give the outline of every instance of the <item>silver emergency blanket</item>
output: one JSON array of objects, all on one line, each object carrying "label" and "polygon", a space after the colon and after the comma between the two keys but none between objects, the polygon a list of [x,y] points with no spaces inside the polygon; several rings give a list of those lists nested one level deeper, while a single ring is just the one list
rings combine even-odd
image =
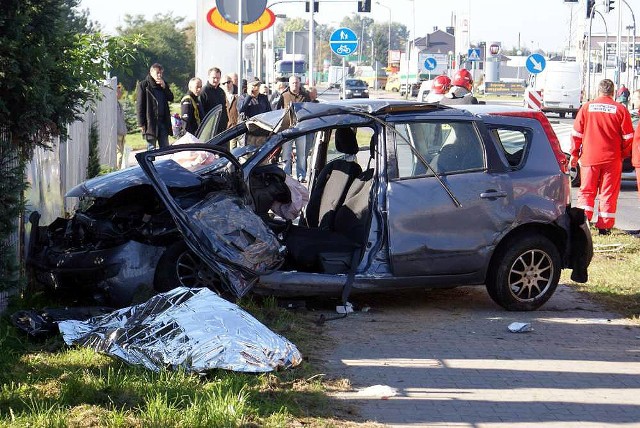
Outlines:
[{"label": "silver emergency blanket", "polygon": [[141,365],[150,370],[157,371],[163,368],[182,368],[187,371],[199,373],[215,368],[243,372],[264,372],[296,366],[303,360],[296,346],[283,337],[273,332],[238,306],[223,299],[209,289],[180,287],[153,297],[145,303],[121,309],[105,315],[91,318],[85,321],[73,320],[59,322],[58,326],[66,344],[88,347],[102,353],[117,357],[133,365]]},{"label": "silver emergency blanket", "polygon": [[212,194],[185,211],[191,222],[191,227],[198,229],[197,243],[186,241],[192,244],[191,248],[215,271],[220,273],[224,281],[237,296],[241,297],[249,290],[259,275],[267,274],[279,267],[283,261],[280,245],[275,235],[255,213],[238,197],[226,194]]}]

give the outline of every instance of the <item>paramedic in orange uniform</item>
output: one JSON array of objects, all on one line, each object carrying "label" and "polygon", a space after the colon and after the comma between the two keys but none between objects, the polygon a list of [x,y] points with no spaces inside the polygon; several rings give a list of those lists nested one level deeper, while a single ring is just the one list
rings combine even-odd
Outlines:
[{"label": "paramedic in orange uniform", "polygon": [[598,84],[599,96],[581,107],[574,123],[572,134],[572,146],[570,162],[571,167],[576,167],[579,160],[581,184],[579,191],[577,204],[579,208],[583,208],[589,220],[593,218],[595,197],[599,197],[598,216],[596,224],[600,234],[605,235],[609,234],[614,225],[618,198],[621,183],[622,159],[629,154],[634,132],[629,111],[623,104],[614,101],[614,83],[609,79],[604,79]]}]

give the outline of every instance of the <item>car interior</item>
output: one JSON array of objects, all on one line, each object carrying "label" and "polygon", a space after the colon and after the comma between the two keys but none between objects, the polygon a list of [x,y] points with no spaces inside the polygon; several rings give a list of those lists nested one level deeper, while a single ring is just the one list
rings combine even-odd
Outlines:
[{"label": "car interior", "polygon": [[256,212],[281,238],[287,249],[285,269],[324,273],[347,273],[360,258],[368,236],[370,217],[371,191],[375,175],[371,148],[375,146],[375,134],[371,128],[364,127],[360,128],[341,127],[316,133],[316,150],[309,164],[311,172],[309,201],[299,219],[293,222],[284,222],[268,210],[273,200],[287,201],[289,196],[284,188],[284,172],[275,164],[262,165],[251,171],[250,186]]}]

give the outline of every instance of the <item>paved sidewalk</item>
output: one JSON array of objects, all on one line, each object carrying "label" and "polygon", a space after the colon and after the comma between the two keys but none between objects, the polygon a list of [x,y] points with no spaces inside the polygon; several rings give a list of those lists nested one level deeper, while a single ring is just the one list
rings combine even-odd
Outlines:
[{"label": "paved sidewalk", "polygon": [[[569,287],[560,285],[555,295],[539,312],[506,312],[492,302],[482,287],[408,293],[398,296],[352,298],[356,305],[372,305],[369,312],[357,312],[344,319],[325,323],[325,331],[336,343],[335,349],[327,350],[325,372],[331,377],[345,377],[352,382],[353,391],[335,395],[336,399],[353,405],[358,411],[354,421],[374,421],[394,427],[441,426],[472,427],[567,427],[640,426],[640,329],[603,310]],[[515,321],[531,323],[534,331],[526,333],[510,333],[506,326]]]}]

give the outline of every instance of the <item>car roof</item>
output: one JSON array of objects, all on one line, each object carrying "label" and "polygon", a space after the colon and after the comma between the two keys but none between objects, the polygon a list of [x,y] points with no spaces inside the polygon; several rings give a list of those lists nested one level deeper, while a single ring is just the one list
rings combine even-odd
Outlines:
[{"label": "car roof", "polygon": [[530,113],[536,110],[531,109],[519,106],[510,105],[502,104],[470,104],[468,105],[452,105],[451,108],[463,109],[477,115],[485,115],[489,114],[494,115],[502,113]]},{"label": "car roof", "polygon": [[[357,115],[362,116],[363,113],[378,116],[394,114],[406,114],[430,112],[441,112],[451,116],[469,119],[475,116],[465,108],[452,108],[444,105],[423,103],[415,101],[384,99],[363,99],[361,100],[348,100],[320,103],[292,103],[290,114],[284,115],[288,110],[281,109],[257,115],[247,120],[246,124],[249,129],[261,128],[273,132],[289,128],[289,125],[318,118],[322,118],[327,125],[332,122],[345,124],[345,115]],[[332,115],[336,120],[329,120]]]},{"label": "car roof", "polygon": [[456,116],[470,116],[470,114],[461,109],[453,109],[447,106],[435,104],[430,104],[414,101],[379,99],[364,99],[362,100],[346,100],[337,102],[317,103],[296,103],[292,104],[294,113],[298,121],[306,120],[315,117],[319,117],[338,114],[361,113],[368,113],[374,115],[380,115],[404,113],[436,111],[446,111]]}]

